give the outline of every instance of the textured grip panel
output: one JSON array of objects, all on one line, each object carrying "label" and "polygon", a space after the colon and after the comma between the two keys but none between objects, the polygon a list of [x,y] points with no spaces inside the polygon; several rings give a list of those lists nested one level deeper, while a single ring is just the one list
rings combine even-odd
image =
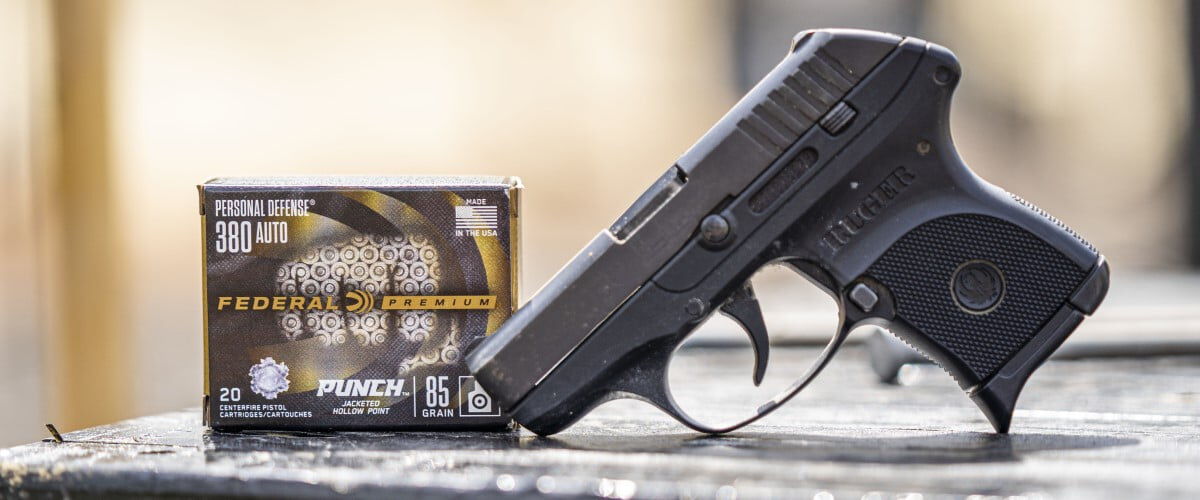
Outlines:
[{"label": "textured grip panel", "polygon": [[[960,359],[979,380],[986,380],[1031,339],[1079,286],[1086,273],[1045,241],[1010,223],[988,216],[963,214],[943,217],[923,224],[902,237],[868,270],[868,274],[889,288],[894,296],[897,315],[931,340]],[[969,313],[956,302],[951,283],[956,270],[969,261],[989,261],[1003,274],[1004,294],[995,308],[985,313]]]}]

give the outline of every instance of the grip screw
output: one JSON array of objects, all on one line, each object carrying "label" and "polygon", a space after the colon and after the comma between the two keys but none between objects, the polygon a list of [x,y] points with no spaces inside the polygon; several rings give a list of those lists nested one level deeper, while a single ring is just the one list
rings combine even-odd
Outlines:
[{"label": "grip screw", "polygon": [[703,316],[706,310],[705,301],[696,297],[690,299],[685,307],[686,312],[690,315],[697,318]]},{"label": "grip screw", "polygon": [[730,233],[730,223],[722,216],[713,214],[708,216],[702,220],[700,227],[701,236],[706,243],[714,245],[724,242]]}]

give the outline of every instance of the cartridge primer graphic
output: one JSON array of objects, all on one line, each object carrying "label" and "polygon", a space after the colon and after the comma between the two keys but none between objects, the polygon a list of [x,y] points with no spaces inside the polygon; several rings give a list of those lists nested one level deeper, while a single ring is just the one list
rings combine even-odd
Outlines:
[{"label": "cartridge primer graphic", "polygon": [[519,179],[499,177],[273,177],[213,179],[200,186],[203,244],[205,319],[205,419],[214,429],[357,429],[506,428],[511,422],[470,375],[463,357],[514,311],[517,281]]}]

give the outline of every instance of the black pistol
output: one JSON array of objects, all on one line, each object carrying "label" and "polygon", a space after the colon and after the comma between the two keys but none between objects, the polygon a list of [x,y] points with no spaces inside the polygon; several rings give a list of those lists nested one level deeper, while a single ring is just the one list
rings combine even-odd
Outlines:
[{"label": "black pistol", "polygon": [[[762,417],[799,392],[820,372],[853,327],[871,323],[887,328],[947,369],[1000,433],[1007,432],[1018,395],[1030,375],[1105,298],[1110,274],[1103,256],[1076,233],[1040,209],[976,176],[960,159],[950,137],[948,105],[961,73],[957,58],[946,48],[915,38],[868,31],[831,29],[800,32],[786,57],[648,189],[614,224],[595,238],[494,334],[468,355],[468,364],[480,383],[521,425],[542,436],[563,430],[602,402],[623,396],[646,400],[698,432],[728,432]],[[688,416],[675,402],[666,381],[668,361],[685,338],[714,311],[730,316],[746,330],[755,352],[755,382],[761,381],[768,359],[768,334],[749,279],[760,267],[780,263],[804,275],[835,298],[840,308],[840,328],[809,372],[741,423],[712,428]]]}]

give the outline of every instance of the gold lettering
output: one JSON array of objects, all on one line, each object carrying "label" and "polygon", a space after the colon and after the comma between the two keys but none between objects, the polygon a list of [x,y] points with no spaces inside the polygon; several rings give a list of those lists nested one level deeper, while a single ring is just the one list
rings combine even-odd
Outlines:
[{"label": "gold lettering", "polygon": [[460,309],[489,310],[496,307],[496,295],[483,295],[411,296],[395,295],[397,296],[384,296],[380,302],[380,308],[384,310],[420,310],[424,309],[431,310],[445,309],[449,310]]},{"label": "gold lettering", "polygon": [[[302,296],[219,296],[217,300],[217,310],[223,310],[231,307],[236,310],[338,310],[340,306],[337,301],[337,297],[327,296],[306,297]],[[412,300],[401,296],[387,296],[383,298],[383,309],[397,309],[412,308]],[[403,298],[405,302],[404,306],[397,306],[398,301]],[[426,299],[421,299],[421,306],[426,306]]]}]

